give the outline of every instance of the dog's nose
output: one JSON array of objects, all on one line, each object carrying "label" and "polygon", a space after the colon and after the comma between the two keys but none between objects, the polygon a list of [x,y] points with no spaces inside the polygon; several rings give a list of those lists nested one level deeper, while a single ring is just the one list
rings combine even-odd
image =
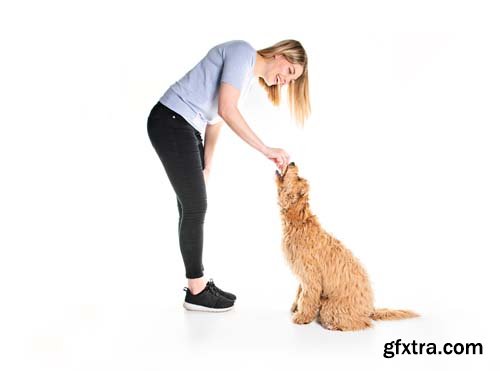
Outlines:
[{"label": "dog's nose", "polygon": [[295,164],[296,163],[292,162],[291,163],[290,162],[288,166],[292,166],[291,167],[295,166]]}]

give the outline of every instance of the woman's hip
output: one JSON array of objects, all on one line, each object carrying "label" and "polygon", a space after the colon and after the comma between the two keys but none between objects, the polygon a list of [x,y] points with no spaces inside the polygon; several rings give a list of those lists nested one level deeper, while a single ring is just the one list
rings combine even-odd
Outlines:
[{"label": "woman's hip", "polygon": [[160,146],[163,150],[168,151],[175,152],[180,154],[185,153],[199,152],[203,145],[203,141],[199,132],[179,114],[159,102],[153,108],[148,118],[147,126],[147,130],[153,146]]},{"label": "woman's hip", "polygon": [[204,146],[199,132],[180,116],[170,109],[158,102],[157,105],[153,108],[149,117],[147,127],[148,135],[153,146],[164,166],[167,171],[172,170],[175,172],[181,171],[187,175],[200,172],[205,168],[204,155]]}]

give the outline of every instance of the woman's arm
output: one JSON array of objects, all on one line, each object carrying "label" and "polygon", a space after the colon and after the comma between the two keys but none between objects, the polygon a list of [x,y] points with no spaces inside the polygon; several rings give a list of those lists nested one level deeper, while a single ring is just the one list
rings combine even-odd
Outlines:
[{"label": "woman's arm", "polygon": [[262,153],[266,155],[267,147],[256,135],[250,128],[241,114],[237,106],[237,102],[240,94],[239,90],[230,84],[222,82],[220,86],[219,92],[218,113],[219,115],[235,133],[250,145]]},{"label": "woman's arm", "polygon": [[204,144],[204,154],[205,168],[209,170],[211,169],[213,155],[216,143],[219,136],[220,130],[225,121],[221,120],[214,124],[206,125]]},{"label": "woman's arm", "polygon": [[223,82],[220,86],[219,91],[218,114],[236,134],[254,148],[276,163],[280,168],[282,172],[289,163],[289,155],[283,150],[279,148],[270,148],[265,145],[250,128],[241,114],[237,106],[238,99],[240,94],[239,90],[230,84]]}]

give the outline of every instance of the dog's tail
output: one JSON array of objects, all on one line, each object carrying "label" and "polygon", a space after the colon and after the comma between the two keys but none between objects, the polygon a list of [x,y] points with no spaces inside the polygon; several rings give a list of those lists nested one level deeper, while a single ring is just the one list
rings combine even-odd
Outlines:
[{"label": "dog's tail", "polygon": [[374,320],[395,320],[419,317],[420,315],[412,311],[408,310],[393,310],[386,308],[378,308],[380,309],[375,309],[373,313],[371,314],[370,318]]}]

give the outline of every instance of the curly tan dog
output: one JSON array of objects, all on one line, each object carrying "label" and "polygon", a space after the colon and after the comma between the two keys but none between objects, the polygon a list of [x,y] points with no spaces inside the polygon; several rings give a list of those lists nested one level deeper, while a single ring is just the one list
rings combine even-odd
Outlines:
[{"label": "curly tan dog", "polygon": [[346,331],[359,330],[371,327],[372,320],[389,320],[416,317],[420,315],[408,310],[374,309],[373,304],[373,294],[367,274],[361,264],[343,244],[328,233],[322,228],[316,216],[311,213],[308,200],[309,185],[306,180],[298,176],[298,168],[292,161],[282,175],[276,170],[276,183],[278,188],[279,202],[283,231],[282,247],[286,258],[293,272],[300,280],[297,296],[291,308],[293,323],[300,324],[309,323],[318,317],[322,326],[328,329]]}]

